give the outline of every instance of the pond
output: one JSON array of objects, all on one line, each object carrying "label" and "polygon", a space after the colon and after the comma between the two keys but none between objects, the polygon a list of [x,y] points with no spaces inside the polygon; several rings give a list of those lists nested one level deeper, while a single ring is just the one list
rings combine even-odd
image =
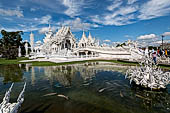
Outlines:
[{"label": "pond", "polygon": [[46,66],[38,67],[29,65],[31,64],[9,65],[0,65],[0,100],[2,101],[6,91],[7,91],[13,81],[15,83],[12,90],[10,102],[15,102],[19,94],[22,89],[25,81],[27,84],[25,94],[25,100],[20,109],[18,113],[170,113],[170,84],[165,91],[158,92],[148,91],[134,85],[130,85],[128,80],[124,78],[125,72],[129,67],[112,63],[100,62],[88,62],[81,64],[64,65],[56,66]]}]

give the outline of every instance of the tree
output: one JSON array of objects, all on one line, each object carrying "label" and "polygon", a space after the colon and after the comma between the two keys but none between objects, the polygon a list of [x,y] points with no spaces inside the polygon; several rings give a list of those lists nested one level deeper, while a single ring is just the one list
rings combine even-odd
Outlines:
[{"label": "tree", "polygon": [[117,44],[116,47],[122,47],[127,45],[124,43],[120,44]]},{"label": "tree", "polygon": [[8,32],[4,30],[1,30],[2,38],[0,40],[0,53],[2,56],[3,57],[9,59],[16,59],[16,58],[18,55],[18,50],[19,46],[23,47],[24,46],[21,41],[22,41],[22,39],[21,35],[23,35],[23,32],[21,31],[12,32]]}]

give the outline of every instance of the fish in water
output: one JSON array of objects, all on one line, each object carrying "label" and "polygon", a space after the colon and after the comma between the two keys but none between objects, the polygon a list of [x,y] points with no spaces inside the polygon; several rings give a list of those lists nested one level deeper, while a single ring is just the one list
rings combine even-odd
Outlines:
[{"label": "fish in water", "polygon": [[122,92],[120,90],[120,96],[123,97],[124,97]]},{"label": "fish in water", "polygon": [[105,82],[107,83],[106,84],[111,85],[113,84],[109,82]]},{"label": "fish in water", "polygon": [[97,92],[101,92],[100,93],[104,91],[104,90],[108,88],[103,88],[101,89]]},{"label": "fish in water", "polygon": [[90,85],[90,83],[85,83],[82,85],[86,86]]},{"label": "fish in water", "polygon": [[43,91],[48,89],[48,87],[46,87],[44,88],[39,90]]},{"label": "fish in water", "polygon": [[52,96],[58,94],[56,93],[51,93],[43,95],[43,97],[46,96]]},{"label": "fish in water", "polygon": [[63,95],[61,94],[56,95],[59,97],[65,98],[67,101],[69,99],[68,96]]}]

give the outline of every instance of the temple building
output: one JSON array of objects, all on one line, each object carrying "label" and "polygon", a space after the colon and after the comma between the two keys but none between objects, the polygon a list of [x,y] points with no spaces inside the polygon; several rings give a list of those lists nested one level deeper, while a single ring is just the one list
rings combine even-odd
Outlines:
[{"label": "temple building", "polygon": [[75,37],[72,33],[70,27],[64,26],[59,29],[56,33],[53,33],[50,25],[49,24],[49,28],[48,32],[45,33],[45,36],[42,44],[41,41],[37,41],[34,45],[33,41],[35,40],[33,38],[34,36],[32,32],[31,33],[30,35],[31,49],[34,49],[35,55],[38,56],[53,56],[65,56],[72,55],[72,56],[76,55],[76,56],[80,54],[74,51],[78,49],[76,48],[84,48],[93,46],[97,45],[95,43],[95,38],[92,38],[90,31],[89,34],[88,39],[86,36],[84,30],[82,37],[79,42],[76,42],[76,38]]},{"label": "temple building", "polygon": [[43,40],[43,42],[39,41],[35,42],[35,45],[34,42],[34,36],[32,32],[31,32],[30,36],[31,48],[33,53],[30,54],[30,57],[35,58],[43,57],[46,58],[55,58],[62,57],[80,58],[99,57],[119,58],[128,59],[132,58],[133,60],[133,57],[137,58],[141,57],[141,53],[139,51],[135,42],[131,41],[126,42],[126,44],[120,47],[116,47],[100,46],[98,41],[93,37],[92,36],[90,32],[89,33],[88,37],[86,37],[86,35],[84,31],[83,31],[81,39],[78,42],[75,37],[72,33],[70,27],[66,26],[62,26],[56,33],[53,33],[53,32],[50,25],[48,30],[45,34],[45,36]]},{"label": "temple building", "polygon": [[43,52],[47,54],[58,54],[62,52],[70,51],[74,48],[76,47],[76,40],[70,29],[70,27],[63,27],[60,29],[54,34],[53,33],[50,26],[49,25],[49,30],[46,34],[45,32],[45,38],[43,40],[44,44],[43,42]]},{"label": "temple building", "polygon": [[90,47],[91,46],[95,46],[95,38],[92,38],[90,31],[89,34],[88,39],[86,36],[84,30],[83,33],[81,40],[78,42],[78,47],[83,48]]}]

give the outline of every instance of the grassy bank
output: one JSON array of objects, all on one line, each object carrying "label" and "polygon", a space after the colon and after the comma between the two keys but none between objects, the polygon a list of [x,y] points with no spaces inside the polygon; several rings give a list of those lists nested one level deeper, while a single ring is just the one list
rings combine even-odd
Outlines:
[{"label": "grassy bank", "polygon": [[0,58],[0,65],[16,64],[22,64],[31,63],[33,67],[34,66],[53,66],[62,65],[75,64],[79,64],[89,62],[109,62],[121,64],[126,65],[136,65],[136,63],[125,62],[116,60],[99,60],[101,59],[97,60],[91,60],[77,61],[69,62],[59,63],[55,63],[47,61],[42,61],[38,62],[40,61],[26,62],[18,62],[24,60],[29,60],[28,58],[22,57],[20,58],[8,60],[3,58]]},{"label": "grassy bank", "polygon": [[8,60],[4,58],[0,58],[0,65],[4,65],[13,64],[24,64],[18,61],[25,60],[30,60],[28,58],[24,57],[20,57],[16,59],[12,59]]},{"label": "grassy bank", "polygon": [[[108,62],[115,63],[127,66],[133,66],[140,65],[136,62],[125,61],[119,60],[105,60],[101,59],[95,60],[91,60],[77,61],[69,62],[59,63],[55,63],[47,61],[42,61],[38,62],[40,61],[26,62],[20,62],[18,61],[25,60],[29,60],[28,58],[22,57],[20,58],[15,59],[13,60],[8,60],[1,58],[0,59],[0,65],[16,64],[22,64],[31,63],[33,67],[34,66],[53,66],[62,65],[75,64],[79,64],[89,62]],[[166,69],[170,69],[170,65],[159,64],[161,65],[158,65],[162,68]]]},{"label": "grassy bank", "polygon": [[32,64],[32,66],[53,66],[62,65],[75,64],[79,64],[89,62],[108,62],[120,64],[125,65],[137,65],[137,63],[132,63],[134,62],[129,63],[131,62],[126,62],[115,60],[102,60],[98,59],[100,60],[91,60],[77,61],[68,62],[58,63],[47,62],[43,61],[42,62],[34,61],[36,62],[31,62]]}]

